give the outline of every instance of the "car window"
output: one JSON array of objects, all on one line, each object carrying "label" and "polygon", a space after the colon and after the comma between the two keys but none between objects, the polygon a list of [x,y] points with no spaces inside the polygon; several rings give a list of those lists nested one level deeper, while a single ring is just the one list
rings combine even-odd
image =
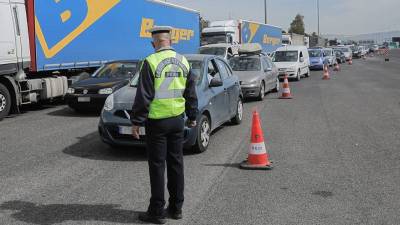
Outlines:
[{"label": "car window", "polygon": [[228,70],[227,69],[225,63],[218,59],[214,60],[216,61],[220,70],[220,73],[223,80],[227,79],[229,76]]},{"label": "car window", "polygon": [[270,60],[272,59],[270,59],[266,57],[266,58],[263,59],[266,60],[267,64],[268,64],[268,68],[271,68],[272,69],[274,65],[272,61]]},{"label": "car window", "polygon": [[200,82],[203,78],[203,61],[197,60],[189,60],[190,70],[191,68],[191,74],[197,82],[199,84]]},{"label": "car window", "polygon": [[138,66],[139,62],[114,62],[116,63],[112,63],[106,64],[97,71],[96,72],[92,77],[97,78],[129,78],[133,77],[136,73],[139,67]]},{"label": "car window", "polygon": [[217,65],[214,60],[210,60],[208,63],[208,68],[207,75],[208,83],[210,83],[213,78],[221,79],[221,75],[217,66]]},{"label": "car window", "polygon": [[265,59],[266,58],[262,58],[261,62],[263,67],[263,70],[270,68],[270,67]]}]

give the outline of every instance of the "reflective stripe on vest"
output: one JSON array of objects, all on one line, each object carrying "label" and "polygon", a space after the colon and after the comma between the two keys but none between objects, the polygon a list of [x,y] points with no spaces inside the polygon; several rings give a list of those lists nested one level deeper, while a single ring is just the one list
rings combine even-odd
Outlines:
[{"label": "reflective stripe on vest", "polygon": [[183,94],[186,87],[186,83],[189,70],[189,64],[185,57],[176,53],[175,51],[169,50],[163,50],[165,51],[158,52],[147,57],[146,60],[149,64],[154,78],[154,83],[155,95],[153,100],[150,105],[149,119],[161,119],[168,118],[180,115],[185,111],[185,99],[183,98]]},{"label": "reflective stripe on vest", "polygon": [[[157,67],[155,74],[155,79],[162,77],[162,73],[166,67],[171,65],[171,69],[165,73],[165,77],[159,88],[155,92],[155,99],[163,99],[178,98],[182,98],[183,96],[184,89],[176,89],[168,90],[173,81],[181,76],[186,78],[189,72],[185,65],[183,63],[183,56],[179,54],[176,54],[176,58],[167,58],[162,61]],[[183,72],[183,75],[179,73],[180,68]]]}]

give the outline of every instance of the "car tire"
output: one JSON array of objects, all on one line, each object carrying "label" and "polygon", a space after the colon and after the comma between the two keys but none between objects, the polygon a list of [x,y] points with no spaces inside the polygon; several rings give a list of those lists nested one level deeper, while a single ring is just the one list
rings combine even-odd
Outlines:
[{"label": "car tire", "polygon": [[310,69],[308,67],[308,70],[306,74],[305,75],[306,78],[310,77]]},{"label": "car tire", "polygon": [[193,149],[195,153],[201,153],[206,151],[209,145],[211,136],[211,126],[209,118],[205,115],[202,115],[202,116],[197,127],[197,136],[195,145]]},{"label": "car tire", "polygon": [[241,124],[243,117],[243,102],[241,98],[239,98],[236,109],[236,113],[234,118],[232,118],[231,122],[236,125],[237,125]]},{"label": "car tire", "polygon": [[11,107],[12,102],[11,101],[11,96],[7,88],[2,84],[0,84],[0,120],[9,115],[9,114]]},{"label": "car tire", "polygon": [[300,81],[301,79],[300,70],[298,70],[296,78],[296,81]]},{"label": "car tire", "polygon": [[260,88],[260,92],[258,98],[257,96],[257,100],[262,101],[264,99],[265,95],[265,83],[263,82],[261,82]]},{"label": "car tire", "polygon": [[280,88],[280,81],[278,77],[276,80],[276,85],[274,89],[273,88],[272,92],[277,93],[279,92]]}]

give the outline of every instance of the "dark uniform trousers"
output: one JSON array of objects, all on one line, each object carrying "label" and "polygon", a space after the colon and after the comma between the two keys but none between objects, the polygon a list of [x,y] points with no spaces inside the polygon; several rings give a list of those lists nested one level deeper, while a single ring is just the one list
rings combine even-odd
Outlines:
[{"label": "dark uniform trousers", "polygon": [[165,200],[164,194],[165,190],[165,162],[167,166],[167,177],[168,181],[167,186],[170,195],[169,202],[169,209],[181,211],[184,199],[184,176],[183,153],[184,125],[184,118],[182,114],[181,116],[165,119],[155,120],[149,119],[146,123],[146,140],[150,178],[151,188],[151,197],[148,212],[154,215],[163,215],[164,212]]}]

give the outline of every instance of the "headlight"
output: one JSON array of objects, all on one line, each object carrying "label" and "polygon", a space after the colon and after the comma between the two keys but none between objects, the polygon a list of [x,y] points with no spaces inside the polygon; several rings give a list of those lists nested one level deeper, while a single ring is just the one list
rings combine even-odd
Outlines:
[{"label": "headlight", "polygon": [[68,88],[67,93],[70,94],[74,94],[75,93],[75,89],[73,88]]},{"label": "headlight", "polygon": [[103,88],[105,89],[100,89],[98,92],[98,94],[105,94],[103,95],[112,94],[113,93],[113,89],[111,88]]},{"label": "headlight", "polygon": [[113,94],[112,94],[108,96],[105,102],[104,106],[104,110],[109,111],[111,111],[113,109],[114,105],[114,98]]}]

